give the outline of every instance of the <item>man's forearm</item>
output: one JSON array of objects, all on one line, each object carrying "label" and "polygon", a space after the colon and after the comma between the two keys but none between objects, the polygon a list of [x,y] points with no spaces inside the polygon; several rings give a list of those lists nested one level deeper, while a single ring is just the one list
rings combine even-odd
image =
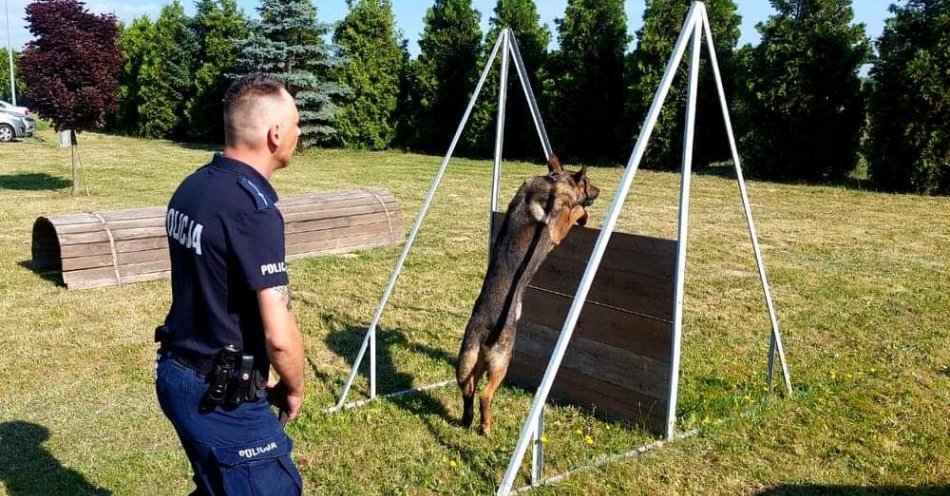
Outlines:
[{"label": "man's forearm", "polygon": [[291,309],[289,292],[286,287],[276,287],[262,291],[259,297],[261,308],[262,321],[264,328],[266,350],[271,364],[285,385],[291,393],[302,393],[304,380],[304,352],[303,339],[297,325],[294,313]]}]

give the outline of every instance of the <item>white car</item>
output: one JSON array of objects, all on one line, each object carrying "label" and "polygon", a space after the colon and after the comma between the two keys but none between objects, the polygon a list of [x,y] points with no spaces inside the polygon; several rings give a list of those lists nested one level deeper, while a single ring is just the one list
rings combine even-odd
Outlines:
[{"label": "white car", "polygon": [[24,117],[20,114],[10,112],[0,111],[0,142],[7,142],[26,137],[27,129],[27,124]]},{"label": "white car", "polygon": [[8,112],[12,112],[28,116],[30,115],[29,108],[20,106],[15,106],[5,101],[0,100],[0,110]]}]

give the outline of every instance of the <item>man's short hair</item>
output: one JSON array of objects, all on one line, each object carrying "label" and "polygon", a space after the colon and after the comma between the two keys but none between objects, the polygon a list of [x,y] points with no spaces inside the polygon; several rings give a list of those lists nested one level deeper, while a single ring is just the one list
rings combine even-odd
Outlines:
[{"label": "man's short hair", "polygon": [[260,73],[252,73],[237,79],[228,89],[223,99],[225,136],[228,141],[240,135],[241,120],[238,116],[254,101],[262,97],[277,97],[287,88],[283,79],[275,75]]}]

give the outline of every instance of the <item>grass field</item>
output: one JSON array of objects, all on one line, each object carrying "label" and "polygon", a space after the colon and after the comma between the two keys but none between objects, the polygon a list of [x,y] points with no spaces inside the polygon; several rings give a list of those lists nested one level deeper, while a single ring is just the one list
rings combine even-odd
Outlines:
[{"label": "grass field", "polygon": [[[766,395],[764,374],[768,324],[734,179],[703,173],[694,177],[679,417],[682,429],[702,427],[701,434],[637,458],[578,475],[535,494],[950,494],[950,199],[887,195],[851,189],[749,182],[749,188],[784,336],[795,392],[791,399]],[[42,214],[164,205],[181,178],[211,158],[209,149],[88,133],[80,137],[88,196],[69,195],[69,151],[58,147],[51,131],[43,131],[35,138],[0,148],[0,495],[174,495],[190,491],[189,467],[172,429],[157,407],[152,383],[153,327],[163,319],[171,298],[167,280],[79,292],[67,291],[29,269],[31,223]],[[531,398],[530,392],[505,387],[498,394],[494,436],[489,440],[455,426],[461,408],[454,386],[330,416],[319,412],[335,400],[399,250],[389,248],[353,255],[296,261],[289,264],[298,318],[306,338],[309,381],[303,417],[288,427],[309,494],[490,494],[503,473]],[[454,354],[484,272],[490,162],[457,159],[452,164],[382,322],[380,365],[381,393],[452,377]],[[274,177],[280,195],[372,185],[390,188],[400,201],[407,231],[441,159],[411,154],[311,151]],[[646,433],[562,406],[549,408],[547,420],[548,476],[649,440]],[[643,170],[637,177],[619,226],[625,231],[673,237],[680,176]],[[622,169],[594,168],[590,176],[604,191],[592,212],[592,226],[601,222]],[[542,170],[536,165],[509,162],[504,169],[503,197],[507,200],[523,179]]]}]

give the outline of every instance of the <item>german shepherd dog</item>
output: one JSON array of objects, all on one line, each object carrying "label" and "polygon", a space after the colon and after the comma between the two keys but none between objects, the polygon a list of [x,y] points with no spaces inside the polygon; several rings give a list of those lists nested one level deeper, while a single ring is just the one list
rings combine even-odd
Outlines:
[{"label": "german shepherd dog", "polygon": [[528,284],[551,250],[565,238],[573,225],[585,225],[588,216],[587,209],[599,195],[599,189],[590,184],[586,174],[586,167],[575,173],[564,170],[556,156],[551,155],[548,164],[550,173],[546,176],[536,176],[525,181],[509,204],[503,223],[494,243],[488,268],[481,291],[476,301],[462,341],[456,368],[457,381],[462,393],[464,411],[461,423],[466,427],[471,427],[474,416],[474,397],[477,385],[482,375],[487,372],[489,381],[480,394],[481,433],[490,437],[491,427],[491,405],[493,396],[506,374],[512,353],[523,294]]}]

